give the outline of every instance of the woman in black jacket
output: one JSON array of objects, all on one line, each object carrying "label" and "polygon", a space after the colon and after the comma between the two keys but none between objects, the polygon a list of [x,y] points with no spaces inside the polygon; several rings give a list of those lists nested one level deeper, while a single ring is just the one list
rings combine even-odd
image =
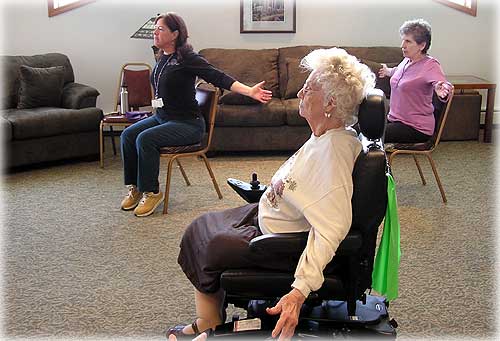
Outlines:
[{"label": "woman in black jacket", "polygon": [[271,91],[263,89],[264,81],[250,87],[243,84],[211,65],[202,57],[193,51],[192,46],[187,43],[188,34],[185,22],[179,15],[170,12],[158,16],[155,21],[154,44],[160,51],[158,61],[153,70],[151,77],[154,93],[152,105],[156,110],[156,114],[130,126],[123,131],[121,138],[121,154],[123,159],[125,184],[128,188],[128,193],[120,205],[123,210],[134,210],[134,214],[139,217],[151,215],[163,200],[163,193],[159,191],[159,179],[160,147],[196,144],[200,142],[205,130],[205,122],[199,111],[195,95],[195,80],[199,77],[216,86],[236,92],[264,103],[268,102],[272,95]]}]

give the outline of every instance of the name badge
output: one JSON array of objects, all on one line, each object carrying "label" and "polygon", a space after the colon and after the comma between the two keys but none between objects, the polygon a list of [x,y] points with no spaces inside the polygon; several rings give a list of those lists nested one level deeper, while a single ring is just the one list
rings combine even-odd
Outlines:
[{"label": "name badge", "polygon": [[152,102],[152,107],[155,108],[162,108],[163,106],[163,102],[162,98],[156,98],[158,99],[153,99]]}]

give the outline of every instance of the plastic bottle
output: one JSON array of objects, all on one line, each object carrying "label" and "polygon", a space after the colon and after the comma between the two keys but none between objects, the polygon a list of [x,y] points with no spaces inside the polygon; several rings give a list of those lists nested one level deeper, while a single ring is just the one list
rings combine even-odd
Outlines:
[{"label": "plastic bottle", "polygon": [[128,95],[127,84],[122,84],[121,88],[120,97],[120,111],[122,115],[125,115],[128,110],[129,112]]}]

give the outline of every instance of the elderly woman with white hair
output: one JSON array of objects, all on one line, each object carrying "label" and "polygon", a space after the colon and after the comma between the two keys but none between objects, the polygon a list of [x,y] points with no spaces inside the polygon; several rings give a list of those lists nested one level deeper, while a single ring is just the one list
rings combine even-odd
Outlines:
[{"label": "elderly woman with white hair", "polygon": [[[301,306],[311,291],[319,290],[324,280],[323,271],[335,254],[337,248],[349,231],[352,218],[351,199],[353,191],[352,174],[355,161],[362,148],[355,131],[349,126],[356,122],[358,108],[368,91],[374,87],[375,76],[368,67],[342,49],[333,48],[315,50],[302,59],[301,66],[311,72],[298,96],[300,100],[299,112],[307,121],[312,131],[310,139],[278,169],[258,204],[250,204],[238,208],[204,214],[193,221],[183,235],[178,261],[186,275],[195,287],[197,318],[191,325],[180,325],[169,329],[167,335],[185,336],[194,335],[223,323],[223,293],[220,287],[220,275],[226,269],[250,267],[261,267],[284,270],[295,270],[295,279],[288,294],[282,297],[274,307],[268,309],[268,314],[281,315],[271,336],[286,340],[292,337],[297,324]],[[296,267],[280,259],[270,259],[249,252],[248,244],[251,239],[262,234],[296,232],[309,231],[307,244]]]}]

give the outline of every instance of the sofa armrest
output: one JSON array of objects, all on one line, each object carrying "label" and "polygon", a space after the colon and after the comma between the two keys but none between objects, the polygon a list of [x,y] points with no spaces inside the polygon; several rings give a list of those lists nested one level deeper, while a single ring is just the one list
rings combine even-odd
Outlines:
[{"label": "sofa armrest", "polygon": [[79,109],[91,107],[96,107],[96,100],[99,93],[97,90],[89,86],[77,83],[68,83],[64,85],[62,97],[62,107],[70,109]]},{"label": "sofa armrest", "polygon": [[13,140],[12,139],[12,126],[11,122],[7,119],[3,117],[3,113],[4,112],[0,111],[0,137],[2,138],[2,142],[9,141]]}]

